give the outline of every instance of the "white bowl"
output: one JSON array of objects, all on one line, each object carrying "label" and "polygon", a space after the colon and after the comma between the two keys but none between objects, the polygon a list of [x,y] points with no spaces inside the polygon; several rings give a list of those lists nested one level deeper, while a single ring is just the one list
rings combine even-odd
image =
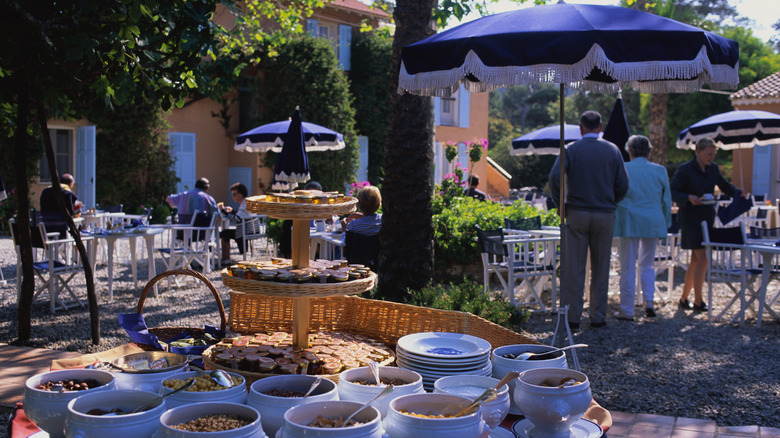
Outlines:
[{"label": "white bowl", "polygon": [[316,379],[316,376],[304,375],[280,375],[267,377],[256,381],[251,385],[247,400],[247,404],[258,410],[261,415],[262,426],[266,434],[273,437],[284,422],[284,413],[291,407],[311,402],[337,400],[338,396],[336,388],[336,383],[328,379],[323,378],[320,384],[308,398],[297,397],[280,397],[263,394],[264,391],[275,389],[297,391],[305,393]]},{"label": "white bowl", "polygon": [[[359,367],[342,372],[339,379],[338,386],[339,400],[354,401],[364,403],[368,401],[384,390],[387,385],[370,386],[352,382],[357,379],[365,379],[369,381],[374,381],[373,375],[368,367]],[[395,385],[391,393],[376,401],[373,406],[377,408],[383,419],[386,415],[391,401],[403,395],[424,393],[422,378],[419,374],[413,371],[394,367],[379,367],[379,378],[400,379],[408,383],[404,385]]]},{"label": "white bowl", "polygon": [[376,408],[372,406],[364,410],[354,417],[355,420],[364,424],[345,428],[324,428],[309,426],[319,415],[325,418],[341,417],[345,419],[360,408],[364,404],[352,401],[322,401],[308,403],[296,406],[286,411],[284,415],[284,425],[276,433],[275,438],[305,438],[312,437],[335,438],[383,438],[383,432],[380,413]]},{"label": "white bowl", "polygon": [[[204,403],[195,403],[171,409],[162,414],[159,420],[159,429],[154,438],[195,438],[199,437],[218,438],[268,438],[261,427],[260,414],[253,408],[242,404],[219,402],[208,402]],[[172,425],[176,425],[209,415],[222,415],[220,414],[235,415],[252,420],[251,424],[235,429],[216,432],[190,432],[169,427]]]},{"label": "white bowl", "polygon": [[[434,384],[435,393],[444,393],[462,396],[475,401],[486,389],[495,387],[500,381],[494,378],[481,376],[462,375],[439,378]],[[510,405],[510,395],[508,385],[503,385],[497,392],[497,398],[492,401],[481,404],[482,413],[482,417],[489,426],[494,430],[508,414]]]},{"label": "white bowl", "polygon": [[[492,377],[499,379],[503,379],[509,371],[515,371],[521,372],[529,369],[540,368],[567,368],[566,351],[561,351],[559,356],[550,359],[538,360],[523,360],[509,359],[501,356],[508,354],[516,355],[525,352],[541,353],[555,349],[555,347],[539,344],[515,344],[499,347],[494,349],[491,356],[492,367]],[[510,407],[510,413],[518,415],[522,415],[522,411],[518,408],[512,399]],[[510,394],[514,393],[516,379],[509,383],[509,390]]]},{"label": "white bowl", "polygon": [[[590,405],[592,399],[589,381],[586,375],[578,371],[556,368],[538,368],[524,371],[518,378],[513,397],[514,401],[525,416],[534,426],[533,430],[535,435],[551,438],[569,438],[572,425],[580,419]],[[542,383],[554,385],[569,377],[581,383],[571,386],[541,386]]]},{"label": "white bowl", "polygon": [[398,412],[402,410],[421,414],[456,413],[469,405],[471,401],[458,395],[440,394],[415,394],[407,395],[397,398],[390,403],[390,409],[385,420],[385,428],[390,438],[480,438],[486,436],[489,430],[481,415],[481,408],[470,414],[454,418],[424,418],[412,416]]},{"label": "white bowl", "polygon": [[130,373],[118,371],[113,373],[116,379],[117,385],[117,389],[132,390],[137,390],[158,393],[162,381],[180,373],[188,371],[188,368],[175,369],[168,371],[152,373]]},{"label": "white bowl", "polygon": [[[241,378],[241,383],[230,388],[217,391],[200,392],[184,390],[167,397],[166,401],[168,408],[172,408],[192,403],[209,402],[230,402],[234,403],[245,404],[247,399],[247,387],[245,378],[237,374],[228,372],[233,379]],[[160,394],[165,395],[174,391],[164,385],[165,380],[174,379],[178,379],[185,380],[191,377],[196,377],[203,374],[202,372],[191,371],[177,374],[161,381],[158,389]]]},{"label": "white bowl", "polygon": [[160,397],[152,393],[143,391],[123,390],[113,390],[111,391],[101,391],[80,396],[70,401],[67,406],[68,411],[65,421],[65,433],[67,438],[85,438],[101,436],[109,436],[113,438],[147,438],[152,436],[159,427],[158,419],[166,410],[165,399],[160,400],[156,405],[147,410],[132,414],[112,416],[90,415],[86,413],[93,409],[109,410],[117,408],[125,412],[129,412]]},{"label": "white bowl", "polygon": [[[29,378],[25,381],[24,404],[25,415],[41,429],[53,437],[64,437],[64,430],[63,430],[68,403],[75,398],[89,393],[109,390],[117,388],[113,373],[105,371],[90,369],[67,369],[42,373]],[[95,379],[101,386],[87,390],[56,392],[40,390],[35,387],[48,382],[55,382],[63,380],[84,380],[87,379]]]}]

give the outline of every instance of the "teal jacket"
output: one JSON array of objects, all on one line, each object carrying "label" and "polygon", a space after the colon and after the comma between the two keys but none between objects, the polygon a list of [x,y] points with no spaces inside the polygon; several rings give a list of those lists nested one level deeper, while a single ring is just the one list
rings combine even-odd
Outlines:
[{"label": "teal jacket", "polygon": [[617,204],[614,235],[619,237],[662,238],[667,237],[667,230],[671,225],[671,195],[668,177],[666,169],[658,164],[652,163],[643,157],[638,157],[625,164],[629,179],[629,189],[624,199]]}]

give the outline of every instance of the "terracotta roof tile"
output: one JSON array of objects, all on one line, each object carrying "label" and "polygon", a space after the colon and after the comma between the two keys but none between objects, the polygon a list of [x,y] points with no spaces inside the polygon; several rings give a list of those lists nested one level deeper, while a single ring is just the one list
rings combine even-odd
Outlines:
[{"label": "terracotta roof tile", "polygon": [[372,8],[358,0],[334,0],[327,4],[333,6],[340,8],[353,10],[385,18],[390,17],[387,13],[379,8]]},{"label": "terracotta roof tile", "polygon": [[751,99],[780,98],[780,71],[773,74],[750,85],[730,95],[731,100]]}]

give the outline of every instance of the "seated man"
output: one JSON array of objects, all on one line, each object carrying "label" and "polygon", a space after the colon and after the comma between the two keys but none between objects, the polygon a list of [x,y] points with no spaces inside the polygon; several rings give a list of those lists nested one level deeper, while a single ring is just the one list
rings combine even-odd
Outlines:
[{"label": "seated man", "polygon": [[204,178],[199,178],[195,184],[195,188],[178,194],[169,195],[166,200],[171,207],[178,209],[178,223],[189,224],[195,211],[201,213],[210,218],[212,214],[217,211],[217,204],[213,197],[207,194],[210,184],[208,179]]},{"label": "seated man", "polygon": [[351,263],[364,264],[374,269],[376,265],[379,251],[379,234],[381,227],[382,215],[376,213],[381,206],[381,195],[379,189],[373,185],[360,190],[357,196],[358,202],[357,207],[359,212],[351,215],[342,221],[342,226],[345,231],[345,257]]},{"label": "seated man", "polygon": [[[230,188],[232,197],[234,201],[240,204],[238,209],[236,210],[229,206],[223,206],[221,202],[218,205],[223,216],[229,220],[233,224],[239,224],[244,220],[252,216],[247,210],[245,200],[248,196],[248,190],[246,186],[241,183],[234,183]],[[222,265],[228,265],[231,263],[230,256],[230,239],[234,239],[238,247],[240,254],[244,255],[245,247],[244,239],[236,237],[236,229],[223,229],[220,234],[222,241]]]},{"label": "seated man", "polygon": [[[40,208],[42,219],[48,231],[56,232],[60,232],[60,237],[65,237],[66,224],[58,205],[56,195],[56,189],[52,186],[43,190],[40,197]],[[66,209],[71,216],[76,217],[80,217],[83,204],[72,190],[74,185],[75,181],[72,175],[66,173],[60,176],[60,185],[62,196]]]},{"label": "seated man", "polygon": [[483,192],[478,189],[479,181],[479,177],[476,175],[471,175],[469,179],[469,187],[466,191],[465,195],[468,196],[473,197],[481,201],[487,200],[487,195]]}]

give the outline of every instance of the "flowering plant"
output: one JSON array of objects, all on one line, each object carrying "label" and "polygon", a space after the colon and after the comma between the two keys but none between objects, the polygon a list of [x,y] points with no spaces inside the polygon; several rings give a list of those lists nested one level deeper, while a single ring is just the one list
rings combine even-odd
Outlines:
[{"label": "flowering plant", "polygon": [[465,169],[456,163],[453,172],[446,175],[442,180],[441,184],[438,188],[438,193],[448,206],[452,199],[463,196],[466,183],[466,179],[464,177],[464,171]]},{"label": "flowering plant", "polygon": [[445,156],[448,162],[451,162],[457,157],[458,153],[458,149],[457,145],[453,142],[452,141],[448,141],[445,146]]},{"label": "flowering plant", "polygon": [[488,142],[486,138],[482,138],[478,141],[473,141],[466,144],[469,150],[469,157],[472,162],[475,163],[480,161],[483,155],[484,151],[486,151],[488,147]]},{"label": "flowering plant", "polygon": [[371,185],[369,181],[362,181],[360,182],[355,182],[350,184],[349,195],[350,196],[356,196],[359,191]]}]

